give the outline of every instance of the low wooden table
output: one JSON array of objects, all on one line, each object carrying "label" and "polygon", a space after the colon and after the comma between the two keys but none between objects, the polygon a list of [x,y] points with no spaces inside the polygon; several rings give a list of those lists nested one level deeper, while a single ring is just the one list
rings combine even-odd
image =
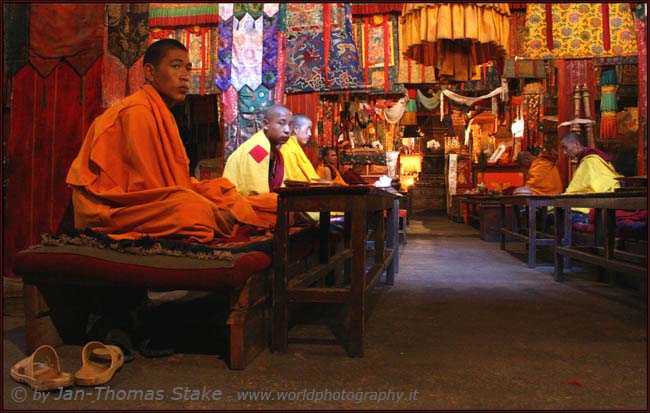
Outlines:
[{"label": "low wooden table", "polygon": [[464,202],[467,218],[467,223],[469,224],[474,221],[479,223],[480,238],[485,241],[495,242],[499,240],[499,231],[500,229],[498,212],[500,204],[499,205],[500,196],[472,194],[465,194],[458,199],[462,206]]},{"label": "low wooden table", "polygon": [[[500,208],[499,224],[500,228],[500,249],[504,251],[507,237],[511,237],[526,243],[528,250],[528,266],[533,269],[536,265],[536,246],[555,245],[555,236],[538,231],[537,226],[537,208],[544,208],[554,205],[555,196],[549,195],[522,194],[522,195],[503,196],[499,198]],[[527,214],[527,228],[519,228],[519,222],[520,210],[523,205]],[[508,205],[512,207],[511,227],[506,227],[506,211]]]},{"label": "low wooden table", "polygon": [[[396,227],[399,209],[397,196],[388,192],[371,186],[284,187],[278,190],[278,214],[274,245],[273,315],[272,350],[286,353],[288,346],[288,303],[336,303],[349,305],[349,327],[345,338],[348,355],[363,357],[363,349],[366,300],[366,292],[376,284],[382,273],[386,270],[386,282],[391,285],[394,280],[396,251],[398,247]],[[320,262],[318,266],[289,279],[288,223],[291,211],[320,211]],[[330,257],[328,239],[331,211],[345,211],[343,250]],[[340,264],[344,263],[345,278],[350,280],[350,286],[313,286]],[[375,224],[374,265],[366,271],[366,239],[368,214]],[[388,211],[388,224],[384,216],[384,211]],[[387,240],[389,249],[384,248]]]},{"label": "low wooden table", "polygon": [[[614,271],[629,272],[638,274],[647,278],[647,257],[622,251],[615,250],[616,210],[643,210],[647,209],[647,192],[621,192],[619,193],[601,193],[560,195],[555,198],[556,224],[555,277],[557,281],[563,281],[563,262],[562,257],[566,256],[596,265],[612,271],[610,273],[610,285],[615,283]],[[571,214],[565,210],[576,207],[596,209],[595,236],[596,242],[595,247],[579,247],[571,244]],[[565,241],[561,240],[564,234]]]}]

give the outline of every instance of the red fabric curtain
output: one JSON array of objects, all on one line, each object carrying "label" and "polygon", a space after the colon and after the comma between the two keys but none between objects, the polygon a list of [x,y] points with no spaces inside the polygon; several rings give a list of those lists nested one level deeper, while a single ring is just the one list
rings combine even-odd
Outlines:
[{"label": "red fabric curtain", "polygon": [[103,53],[104,17],[104,4],[100,3],[92,4],[70,4],[32,3],[30,14],[30,38],[29,61],[43,77],[47,77],[62,59],[66,59],[79,75],[84,75]]},{"label": "red fabric curtain", "polygon": [[30,65],[24,66],[13,78],[13,98],[10,116],[10,127],[5,156],[8,163],[6,178],[7,186],[4,254],[4,274],[11,277],[14,253],[38,242],[42,233],[56,231],[69,205],[71,191],[64,182],[69,166],[79,150],[82,139],[93,119],[101,113],[101,58],[91,67],[82,79],[69,64],[58,64],[48,77],[44,78]]},{"label": "red fabric curtain", "polygon": [[352,12],[353,16],[364,15],[382,14],[393,13],[401,13],[403,5],[403,3],[376,3],[374,4],[368,3],[364,4],[352,4]]}]

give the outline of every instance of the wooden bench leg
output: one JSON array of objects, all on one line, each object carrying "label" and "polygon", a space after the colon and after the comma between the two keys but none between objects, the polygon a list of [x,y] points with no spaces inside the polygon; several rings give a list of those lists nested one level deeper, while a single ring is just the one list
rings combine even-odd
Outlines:
[{"label": "wooden bench leg", "polygon": [[25,333],[27,352],[32,353],[39,345],[48,344],[54,346],[61,345],[63,342],[50,316],[48,307],[43,297],[40,293],[38,287],[34,285],[23,284],[24,299]]},{"label": "wooden bench leg", "polygon": [[236,290],[231,293],[231,306],[232,310],[227,321],[230,330],[229,367],[234,370],[242,370],[260,353],[268,346],[268,334],[266,318],[269,291],[268,284],[270,274],[266,271],[251,275],[241,290]]}]

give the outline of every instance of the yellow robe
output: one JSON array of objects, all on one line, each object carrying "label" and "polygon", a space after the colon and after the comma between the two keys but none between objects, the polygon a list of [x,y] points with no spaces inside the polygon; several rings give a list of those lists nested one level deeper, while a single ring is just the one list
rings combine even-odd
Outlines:
[{"label": "yellow robe", "polygon": [[174,118],[158,93],[153,87],[146,85],[142,89],[123,100],[95,119],[86,135],[79,153],[69,169],[66,182],[72,186],[75,226],[79,230],[89,229],[105,233],[113,239],[135,239],[143,237],[184,236],[202,242],[210,242],[215,236],[228,237],[235,235],[241,223],[268,229],[275,224],[277,197],[273,194],[262,197],[243,197],[227,179],[221,178],[200,182],[189,176],[188,159]]},{"label": "yellow robe", "polygon": [[263,130],[260,130],[243,143],[231,154],[226,163],[224,170],[223,176],[231,181],[237,188],[240,193],[244,195],[265,194],[270,193],[269,180],[269,171],[270,163],[271,143],[265,135]]},{"label": "yellow robe", "polygon": [[[613,167],[609,162],[607,162],[597,155],[592,154],[584,157],[580,162],[573,175],[571,182],[564,192],[565,194],[588,193],[614,192],[615,189],[620,187],[620,183],[616,178],[623,177]],[[585,213],[589,213],[589,208],[572,208],[572,210]]]},{"label": "yellow robe", "polygon": [[528,172],[529,176],[525,184],[525,185],[529,187],[534,194],[547,195],[557,195],[562,193],[562,183],[558,168],[553,161],[543,157],[538,157],[532,162]]},{"label": "yellow robe", "polygon": [[312,182],[316,181],[320,178],[298,142],[296,136],[291,136],[287,142],[283,144],[280,150],[284,159],[284,170],[285,174],[284,178],[288,180],[307,182]]}]

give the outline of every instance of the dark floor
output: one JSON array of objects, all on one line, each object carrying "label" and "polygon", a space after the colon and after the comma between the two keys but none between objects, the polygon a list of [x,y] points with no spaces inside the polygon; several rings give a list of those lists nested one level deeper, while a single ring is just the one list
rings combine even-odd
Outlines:
[{"label": "dark floor", "polygon": [[[75,388],[65,393],[40,394],[12,381],[8,375],[11,365],[25,356],[23,320],[17,316],[4,316],[3,359],[4,409],[132,409],[406,409],[486,409],[499,410],[544,409],[553,410],[576,409],[647,409],[647,304],[636,292],[594,281],[593,272],[568,273],[566,283],[554,282],[549,265],[531,269],[519,258],[499,250],[498,244],[480,241],[476,230],[440,217],[427,217],[412,220],[408,230],[408,244],[402,249],[400,271],[393,287],[380,286],[370,295],[371,311],[366,327],[365,358],[348,358],[341,347],[334,345],[290,344],[288,354],[262,353],[245,371],[231,371],[218,355],[186,353],[160,359],[137,358],[124,366],[104,388]],[[63,371],[73,372],[80,367],[80,347],[67,345],[59,348]],[[290,334],[330,337],[324,326],[297,326]]]}]

